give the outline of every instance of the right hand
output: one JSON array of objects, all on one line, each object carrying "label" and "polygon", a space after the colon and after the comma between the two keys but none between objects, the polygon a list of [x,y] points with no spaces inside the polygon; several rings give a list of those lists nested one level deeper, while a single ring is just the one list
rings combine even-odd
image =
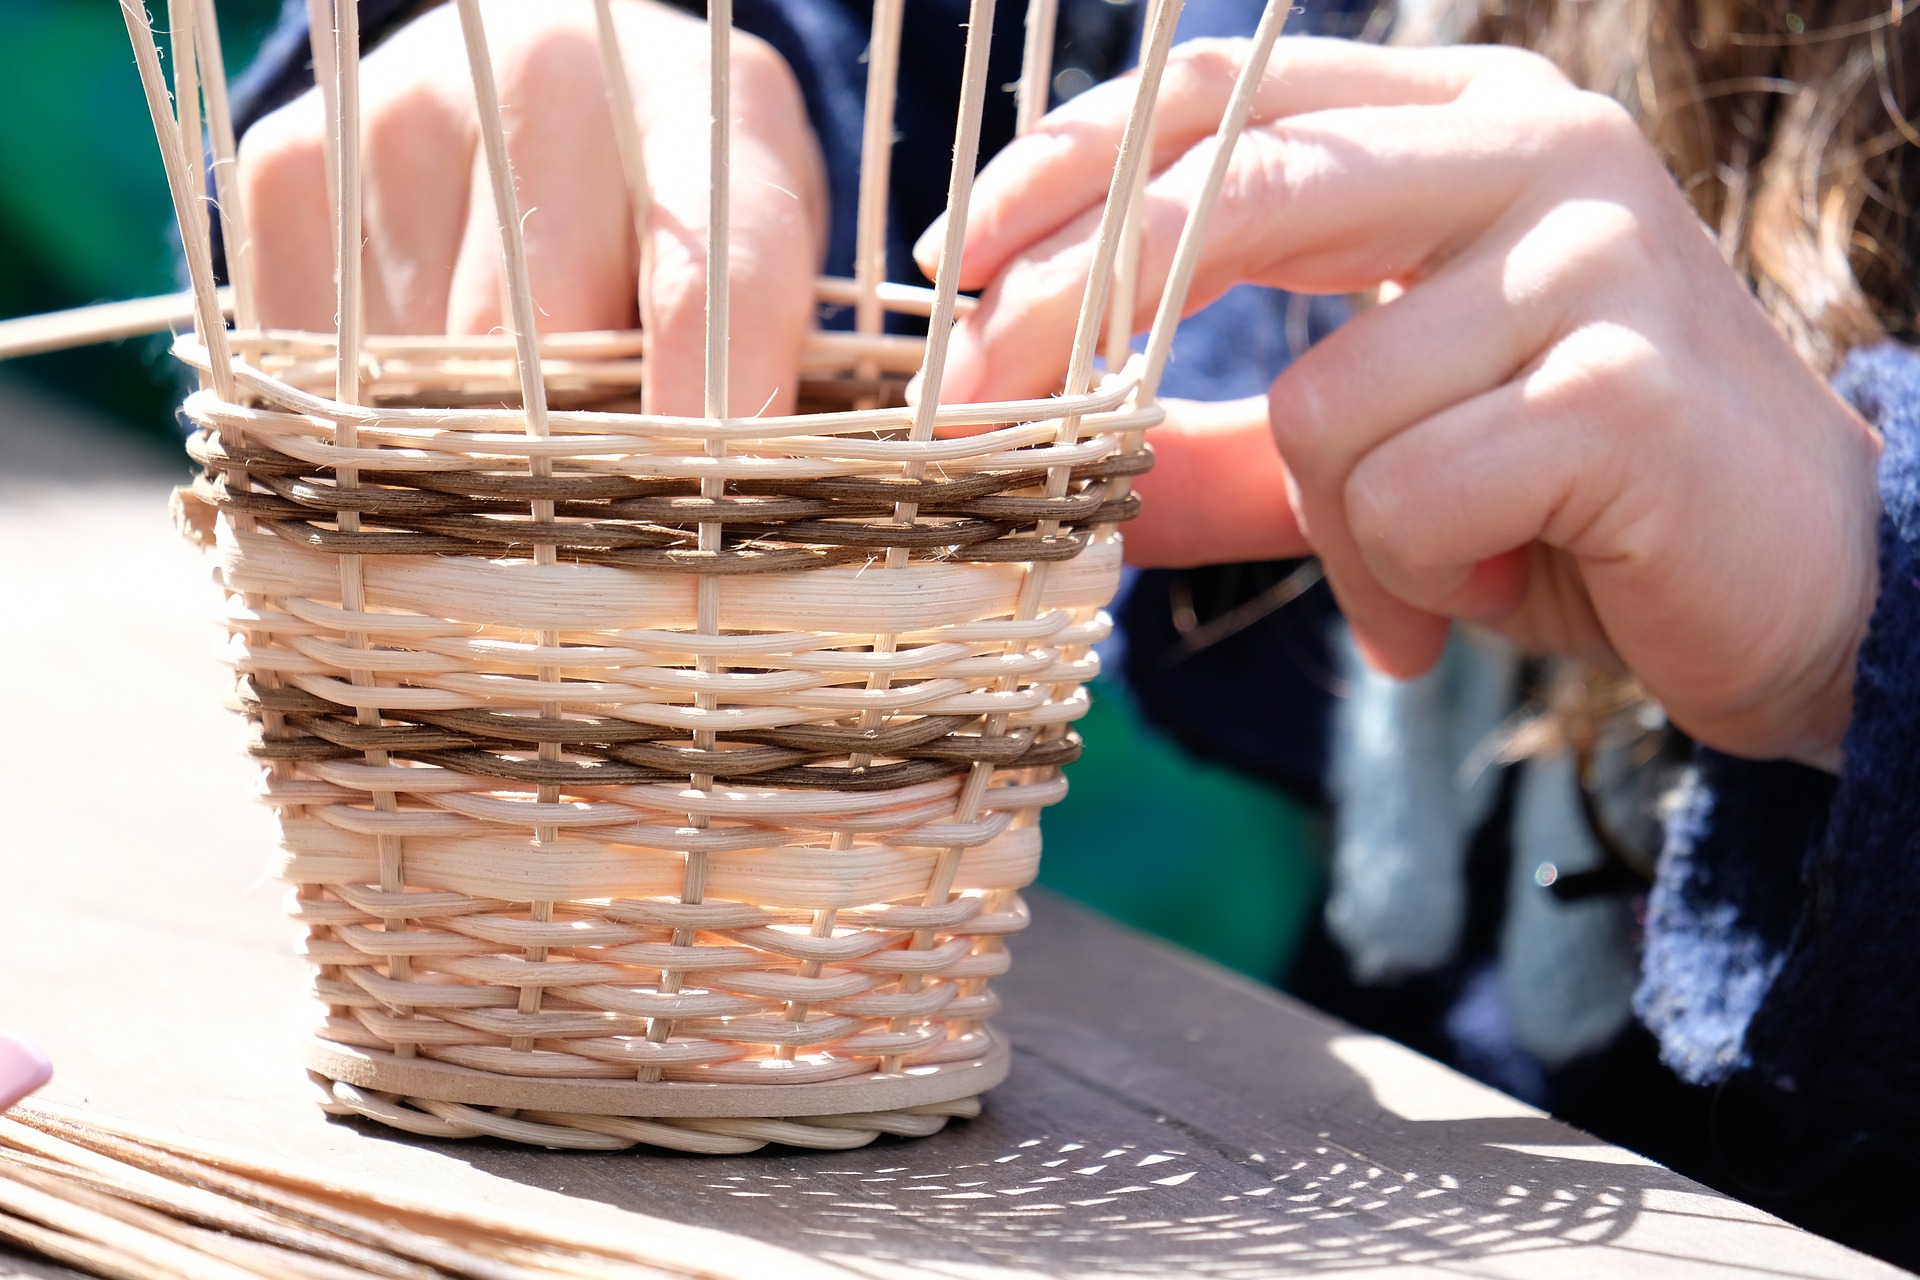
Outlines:
[{"label": "right hand", "polygon": [[[1498,48],[1401,49],[1301,38],[1275,52],[1203,245],[1190,306],[1245,280],[1303,293],[1394,292],[1300,355],[1270,391],[1271,446],[1258,449],[1244,413],[1225,434],[1168,435],[1164,457],[1203,443],[1230,484],[1167,485],[1157,522],[1232,528],[1234,500],[1276,540],[1305,535],[1364,653],[1390,675],[1416,676],[1437,661],[1451,619],[1479,622],[1526,649],[1628,668],[1696,740],[1735,754],[1835,765],[1850,715],[1855,657],[1877,594],[1878,438],[1770,321],[1626,111],[1573,87],[1542,58]],[[988,286],[953,340],[944,391],[952,399],[995,400],[1045,392],[1064,367],[1127,100],[1127,84],[1080,96],[997,156],[976,184],[959,284]],[[1230,94],[1246,45],[1199,41],[1174,52],[1160,91],[1144,212],[1138,323],[1148,320],[1211,153],[1202,144]],[[1251,489],[1237,451],[1270,478]]]},{"label": "right hand", "polygon": [[[547,0],[539,5],[487,3],[485,17],[517,190],[539,328],[547,332],[633,327],[645,294],[651,332],[651,412],[693,416],[703,412],[708,155],[708,41],[706,25],[653,0],[616,0],[615,11],[653,189],[648,279],[640,280],[633,226],[600,65],[592,6],[583,0]],[[504,324],[499,240],[464,46],[455,10],[445,5],[411,22],[363,58],[361,73],[367,330],[380,334],[483,334]],[[823,161],[792,71],[765,42],[736,31],[732,53],[731,351],[729,401],[734,414],[791,412],[828,219]],[[325,111],[317,88],[255,123],[240,144],[238,171],[262,325],[330,332],[336,313],[330,206],[324,163]]]}]

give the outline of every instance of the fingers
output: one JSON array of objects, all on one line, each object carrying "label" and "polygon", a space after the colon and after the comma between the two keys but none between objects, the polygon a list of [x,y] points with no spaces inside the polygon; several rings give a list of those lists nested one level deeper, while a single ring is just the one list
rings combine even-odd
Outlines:
[{"label": "fingers", "polygon": [[[960,288],[983,288],[1021,248],[1049,235],[1106,197],[1136,81],[1132,73],[1089,90],[1050,114],[1037,129],[1001,152],[976,180],[963,257]],[[1559,77],[1545,61],[1511,50],[1482,47],[1447,49],[1394,49],[1335,39],[1289,38],[1278,43],[1254,103],[1250,126],[1313,112],[1371,106],[1429,105],[1452,101],[1477,80],[1546,83]],[[1217,129],[1238,76],[1248,41],[1211,39],[1184,43],[1170,54],[1154,112],[1151,168],[1157,172]],[[942,233],[937,222],[915,246],[915,257],[930,278],[935,274]]]},{"label": "fingers", "polygon": [[324,331],[333,329],[336,309],[333,269],[331,200],[326,182],[324,113],[318,90],[311,90],[256,122],[239,144],[237,176],[255,268],[253,282],[260,321],[266,327]]},{"label": "fingers", "polygon": [[[1401,107],[1327,111],[1272,124],[1244,136],[1229,168],[1226,190],[1210,224],[1186,309],[1194,311],[1242,280],[1313,294],[1361,291],[1391,280],[1418,280],[1496,229],[1553,159],[1510,111],[1489,105],[1456,103],[1408,114]],[[1093,258],[1094,213],[1089,212],[1051,236],[1013,255],[956,337],[949,384],[955,399],[1015,398],[1045,393],[1067,363],[1078,304]],[[1205,153],[1195,150],[1152,179],[1144,207],[1135,325],[1144,328],[1156,306],[1183,225],[1205,178]]]},{"label": "fingers", "polygon": [[366,57],[363,72],[363,222],[367,324],[371,333],[432,334],[448,332],[448,300],[470,204],[470,183],[477,146],[475,108],[450,9],[442,9],[407,27]]},{"label": "fingers", "polygon": [[[543,332],[632,326],[644,290],[653,313],[651,406],[657,413],[703,414],[707,207],[707,31],[705,24],[651,1],[616,7],[655,202],[649,279],[638,281],[638,252],[589,9],[585,4],[486,7],[486,14],[538,325]],[[480,151],[469,70],[454,15],[438,9],[409,25],[367,57],[363,66],[363,178],[368,327],[384,333],[486,332],[503,322],[498,222]],[[791,409],[826,230],[824,167],[793,75],[767,45],[740,33],[734,37],[729,412],[740,415]],[[333,328],[335,310],[330,199],[325,180],[323,107],[315,92],[250,129],[241,149],[241,177],[256,254],[262,322],[272,327]]]},{"label": "fingers", "polygon": [[1148,433],[1156,457],[1153,470],[1135,480],[1134,488],[1142,497],[1141,516],[1124,527],[1126,560],[1140,567],[1178,567],[1296,557],[1308,551],[1286,499],[1287,477],[1268,425],[1264,397],[1218,403],[1167,401],[1168,420]]},{"label": "fingers", "polygon": [[[1581,553],[1593,549],[1590,504],[1612,493],[1605,470],[1623,454],[1620,429],[1600,429],[1597,416],[1634,421],[1628,390],[1664,380],[1604,372],[1631,368],[1650,344],[1639,329],[1658,323],[1639,317],[1634,262],[1645,236],[1639,219],[1621,205],[1573,200],[1534,220],[1511,244],[1490,236],[1390,303],[1363,312],[1302,356],[1276,382],[1270,397],[1276,441],[1295,481],[1297,508],[1334,585],[1385,664],[1394,670],[1424,660],[1432,629],[1407,611],[1484,620],[1505,616],[1530,600],[1525,558],[1515,553],[1537,539]],[[1576,393],[1601,376],[1618,389],[1597,403]],[[1570,488],[1580,478],[1579,505]]]},{"label": "fingers", "polygon": [[[728,410],[734,416],[791,412],[797,387],[797,371],[813,308],[813,284],[823,256],[826,212],[824,169],[797,86],[783,61],[762,43],[735,33],[732,98],[735,122],[730,159]],[[690,23],[699,41],[676,60],[678,81],[663,78],[657,62],[652,83],[644,86],[635,67],[635,90],[644,124],[646,161],[655,195],[647,279],[640,284],[649,299],[652,412],[700,416],[704,407],[709,158],[708,154],[705,29]]]},{"label": "fingers", "polygon": [[[1598,665],[1617,661],[1588,590],[1595,565],[1568,549],[1594,540],[1600,523],[1620,519],[1621,451],[1600,422],[1582,415],[1556,372],[1544,368],[1390,437],[1356,464],[1344,487],[1344,512],[1361,568],[1343,570],[1343,578],[1371,578],[1356,594],[1382,589],[1406,605],[1442,616],[1483,622],[1529,650],[1561,652]],[[1374,631],[1384,650],[1398,651],[1397,642]]]},{"label": "fingers", "polygon": [[[500,116],[513,171],[537,326],[544,332],[630,327],[635,319],[633,236],[593,30],[588,24],[554,22],[535,11],[494,9],[490,33],[501,101]],[[485,333],[503,322],[497,214],[478,149],[472,151],[463,232],[451,277],[446,322],[450,333]],[[426,188],[416,180],[400,188],[408,197]]]}]

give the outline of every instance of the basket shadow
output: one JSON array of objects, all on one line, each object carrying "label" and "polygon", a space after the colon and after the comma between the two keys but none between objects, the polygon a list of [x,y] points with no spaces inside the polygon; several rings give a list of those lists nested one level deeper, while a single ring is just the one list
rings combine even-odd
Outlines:
[{"label": "basket shadow", "polygon": [[[497,1177],[804,1251],[859,1273],[987,1276],[1000,1272],[1264,1277],[1395,1267],[1420,1272],[1514,1251],[1624,1250],[1640,1261],[1708,1262],[1769,1272],[1769,1250],[1791,1230],[1628,1152],[1603,1144],[1389,1045],[1310,1014],[1258,989],[1050,901],[1036,902],[1041,925],[1025,940],[1000,1024],[1016,1044],[1012,1076],[988,1097],[985,1114],[922,1140],[885,1140],[847,1153],[772,1149],[733,1158],[641,1152],[552,1154],[496,1143],[444,1144],[447,1154]],[[1113,980],[1129,988],[1134,1008],[1178,1009],[1149,1034],[1126,1024],[1112,993],[1088,989]],[[1157,1005],[1154,988],[1164,981],[1185,1003]],[[1089,954],[1117,961],[1093,969]]]},{"label": "basket shadow", "polygon": [[1016,1051],[1013,1076],[990,1097],[985,1114],[925,1140],[889,1140],[846,1153],[768,1150],[739,1158],[658,1153],[550,1154],[499,1143],[446,1144],[448,1154],[490,1174],[693,1225],[729,1231],[855,1266],[866,1261],[939,1273],[944,1266],[1103,1273],[1251,1277],[1455,1262],[1501,1253],[1571,1248],[1617,1241],[1642,1217],[1650,1193],[1698,1189],[1658,1166],[1588,1162],[1512,1148],[1568,1146],[1569,1130],[1549,1120],[1527,1117],[1411,1122],[1394,1135],[1399,1162],[1374,1145],[1364,1155],[1328,1131],[1288,1135],[1226,1131],[1069,1074],[1037,1052]]}]

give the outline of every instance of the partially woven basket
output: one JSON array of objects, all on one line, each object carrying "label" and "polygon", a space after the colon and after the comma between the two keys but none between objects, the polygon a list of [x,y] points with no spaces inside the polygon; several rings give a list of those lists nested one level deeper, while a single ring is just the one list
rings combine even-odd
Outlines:
[{"label": "partially woven basket", "polygon": [[[798,416],[739,419],[725,413],[724,307],[709,345],[710,417],[674,418],[630,412],[646,370],[642,333],[535,335],[477,6],[464,0],[516,331],[484,338],[369,339],[356,331],[357,254],[341,255],[341,333],[265,332],[249,323],[244,254],[233,265],[241,327],[220,320],[195,163],[200,125],[193,82],[170,111],[145,17],[126,6],[202,304],[198,331],[175,348],[203,379],[184,407],[202,476],[182,497],[184,524],[217,553],[241,706],[251,721],[324,1016],[307,1055],[326,1107],[434,1137],[493,1136],[552,1146],[746,1151],[769,1141],[830,1148],[935,1131],[1007,1074],[1008,1048],[987,1024],[1040,853],[1038,811],[1061,798],[1121,561],[1115,525],[1135,513],[1128,479],[1140,472],[1181,269],[1148,353],[1096,383],[1091,354],[1139,181],[1147,112],[1179,4],[1162,4],[1145,51],[1145,96],[1124,149],[1064,395],[1012,405],[940,405],[938,379],[958,300],[948,271],[931,292],[862,279],[822,282],[822,300],[857,304],[862,335],[819,335],[809,352]],[[217,158],[232,152],[209,7],[174,19],[176,68],[201,74]],[[992,4],[977,0],[955,173],[949,261],[964,224]],[[357,36],[346,4],[333,59],[344,139],[353,140]],[[358,244],[356,147],[341,144],[340,244]],[[888,73],[901,0],[876,12],[876,79]],[[884,336],[885,310],[929,316],[930,341]],[[725,75],[718,76],[715,175],[725,175]],[[715,66],[726,67],[727,14],[715,6]],[[916,371],[924,397],[907,408],[903,376]],[[1246,114],[1237,98],[1216,165]]]}]

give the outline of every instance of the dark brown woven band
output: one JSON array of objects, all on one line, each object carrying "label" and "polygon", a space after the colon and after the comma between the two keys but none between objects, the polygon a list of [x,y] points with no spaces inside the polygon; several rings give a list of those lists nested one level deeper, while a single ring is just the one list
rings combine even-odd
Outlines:
[{"label": "dark brown woven band", "polygon": [[[565,786],[682,782],[694,774],[725,781],[788,787],[875,790],[911,785],[966,771],[974,762],[1015,769],[1065,765],[1079,758],[1081,742],[1074,732],[1041,742],[1031,729],[988,736],[983,716],[928,715],[870,730],[820,725],[730,732],[710,750],[692,746],[686,731],[601,717],[527,718],[482,711],[383,711],[382,725],[358,724],[353,709],[301,690],[241,681],[241,704],[258,730],[249,750],[258,758],[276,760],[349,759],[373,751],[482,776],[530,784]],[[557,762],[532,758],[544,744],[558,744],[571,758]],[[284,729],[269,736],[262,728],[267,711],[279,713]],[[864,766],[834,763],[857,755],[882,761]]]},{"label": "dark brown woven band", "polygon": [[[593,474],[544,477],[466,472],[413,473],[362,471],[354,488],[341,488],[333,472],[264,447],[235,447],[204,431],[193,436],[188,450],[204,470],[194,489],[204,502],[253,519],[284,539],[331,554],[516,556],[548,545],[565,560],[702,574],[764,573],[863,562],[899,547],[912,559],[975,562],[1039,562],[1071,559],[1083,548],[1092,529],[1133,519],[1139,510],[1136,496],[1109,500],[1107,481],[1147,471],[1152,457],[1145,450],[1075,467],[1060,498],[1023,492],[1047,483],[1043,467],[991,472],[954,479],[848,478],[787,482],[735,482],[724,497],[702,498],[696,481],[645,480]],[[700,524],[720,524],[724,543],[717,551],[697,549]],[[338,515],[349,510],[361,516],[359,532],[338,529]],[[915,503],[916,519],[902,524],[892,516],[897,503]],[[535,519],[536,503],[552,502],[554,519]],[[250,484],[243,488],[233,482],[243,472]],[[1058,530],[1041,537],[1042,523]]]}]

